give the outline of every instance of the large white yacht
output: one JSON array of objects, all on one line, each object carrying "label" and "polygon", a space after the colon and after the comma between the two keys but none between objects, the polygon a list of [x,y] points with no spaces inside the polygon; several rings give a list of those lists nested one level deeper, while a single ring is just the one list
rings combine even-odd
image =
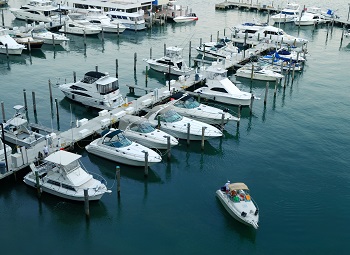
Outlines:
[{"label": "large white yacht", "polygon": [[100,27],[92,24],[87,20],[86,19],[85,15],[80,13],[69,13],[64,25],[61,27],[59,31],[61,32],[79,35],[94,35],[99,34],[102,30]]},{"label": "large white yacht", "polygon": [[88,152],[107,159],[124,164],[128,165],[137,166],[145,166],[146,152],[149,154],[147,158],[149,166],[157,163],[161,162],[162,158],[158,153],[140,144],[133,142],[126,138],[122,131],[118,129],[110,129],[102,132],[102,137],[95,140],[85,147]]},{"label": "large white yacht", "polygon": [[179,75],[177,76],[185,75],[189,75],[193,70],[193,68],[188,67],[184,60],[182,56],[182,51],[183,49],[179,47],[174,46],[172,47],[167,47],[165,56],[155,59],[144,59],[149,65],[153,70],[164,73],[169,73],[173,75]]},{"label": "large white yacht", "polygon": [[126,115],[121,117],[119,121],[119,129],[124,130],[124,135],[131,140],[136,142],[149,148],[162,149],[168,149],[168,136],[170,139],[170,146],[174,146],[178,144],[178,140],[174,137],[170,135],[159,129],[157,129],[149,122],[147,118],[130,115]]},{"label": "large white yacht", "polygon": [[80,155],[69,152],[63,150],[59,150],[46,157],[43,164],[36,166],[33,162],[30,166],[31,170],[24,178],[24,182],[30,186],[36,187],[37,183],[36,179],[36,175],[38,175],[38,181],[41,189],[45,192],[67,199],[78,201],[85,201],[84,190],[88,189],[88,199],[92,201],[94,200],[98,200],[102,197],[104,193],[110,193],[111,191],[107,189],[105,185],[106,181],[101,176],[99,180],[95,179],[92,175],[85,170],[79,162]]},{"label": "large white yacht", "polygon": [[18,19],[24,20],[28,20],[40,22],[51,22],[60,19],[55,11],[58,11],[58,5],[54,2],[51,0],[30,0],[29,3],[24,5],[19,8],[10,8],[11,13]]},{"label": "large white yacht", "polygon": [[0,54],[20,55],[22,54],[22,52],[26,47],[23,45],[16,42],[9,34],[9,30],[4,28],[0,28]]},{"label": "large white yacht", "polygon": [[138,12],[134,12],[130,13],[121,11],[110,11],[106,14],[114,21],[117,21],[124,25],[127,29],[137,31],[146,29],[146,25],[144,16],[144,12],[145,11],[141,10]]},{"label": "large white yacht", "polygon": [[248,92],[244,92],[240,90],[235,85],[231,80],[227,78],[227,70],[223,66],[216,62],[213,62],[212,65],[202,70],[206,79],[206,85],[193,91],[198,93],[204,97],[215,101],[227,104],[234,105],[249,106],[251,103],[252,94]]},{"label": "large white yacht", "polygon": [[59,85],[60,90],[65,94],[65,96],[73,100],[81,103],[85,105],[100,109],[110,110],[114,108],[118,107],[124,103],[124,100],[119,90],[118,79],[110,76],[108,73],[104,73],[93,71],[91,71],[86,73],[81,81]]},{"label": "large white yacht", "polygon": [[279,23],[284,23],[293,22],[295,18],[299,17],[301,12],[300,5],[295,3],[288,3],[286,7],[279,13],[271,16],[271,18],[274,22]]},{"label": "large white yacht", "polygon": [[235,75],[238,77],[249,78],[249,79],[265,81],[274,81],[274,83],[277,79],[278,81],[285,77],[281,74],[270,69],[260,65],[257,62],[254,66],[254,64],[247,64],[237,70]]}]

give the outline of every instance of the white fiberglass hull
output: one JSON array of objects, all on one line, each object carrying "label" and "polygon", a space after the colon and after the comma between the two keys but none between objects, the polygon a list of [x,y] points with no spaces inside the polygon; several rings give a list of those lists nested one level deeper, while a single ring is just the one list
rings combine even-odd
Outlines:
[{"label": "white fiberglass hull", "polygon": [[0,54],[6,54],[8,53],[10,55],[21,55],[23,50],[25,48],[23,45],[23,48],[8,48],[8,49],[7,51],[5,46],[0,46]]},{"label": "white fiberglass hull", "polygon": [[[235,219],[240,222],[244,224],[255,228],[256,229],[258,228],[259,216],[259,214],[255,215],[254,213],[256,209],[252,201],[247,202],[243,201],[237,203],[241,203],[243,204],[242,208],[245,208],[247,214],[244,218],[241,214],[243,210],[241,211],[229,197],[226,193],[220,190],[216,190],[216,194],[222,204],[228,213]],[[253,213],[249,212],[249,209],[253,209]]]},{"label": "white fiberglass hull", "polygon": [[116,26],[110,25],[112,26],[103,25],[102,24],[101,29],[103,29],[103,32],[112,33],[119,33],[117,32],[121,33],[125,31],[126,27],[124,26],[119,26],[119,29],[118,26],[114,25]]},{"label": "white fiberglass hull", "polygon": [[239,77],[247,78],[251,79],[251,78],[255,80],[268,81],[276,81],[277,78],[279,80],[283,78],[283,75],[275,73],[274,75],[265,74],[263,73],[259,73],[253,72],[253,77],[251,74],[251,70],[240,70],[238,69],[236,73],[236,76]]},{"label": "white fiberglass hull", "polygon": [[[47,183],[40,183],[42,191],[62,198],[77,201],[85,201],[84,194],[84,189],[79,189],[78,191],[74,191],[57,186]],[[104,189],[97,190],[97,192],[94,188],[90,188],[88,189],[89,201],[92,201],[99,200],[107,190],[106,188]],[[32,172],[28,174],[23,179],[26,184],[32,187],[36,188],[36,184],[35,177]]]},{"label": "white fiberglass hull", "polygon": [[276,14],[278,15],[271,16],[271,19],[276,23],[286,23],[293,22],[296,17],[297,16],[292,15],[294,16],[288,15],[290,16],[282,15]]},{"label": "white fiberglass hull", "polygon": [[169,66],[167,65],[163,65],[155,61],[157,60],[154,59],[150,59],[146,61],[153,70],[164,73],[168,73],[170,70],[170,74],[175,75],[181,76],[182,75],[188,75],[192,72],[192,68],[186,68],[185,70],[177,69],[179,68],[174,68],[173,66],[169,68]]},{"label": "white fiberglass hull", "polygon": [[[162,149],[166,149],[168,148],[167,137],[165,137],[170,135],[158,129],[151,133],[157,132],[155,133],[158,133],[154,135],[147,133],[141,133],[135,132],[131,130],[125,130],[124,133],[127,138],[131,140],[149,148]],[[178,145],[178,141],[172,136],[170,136],[170,147]]]},{"label": "white fiberglass hull", "polygon": [[43,40],[45,45],[46,44],[52,45],[55,44],[55,45],[62,44],[64,42],[68,41],[70,40],[66,37],[61,35],[53,34],[45,35],[35,34],[34,32],[33,37],[35,39]]},{"label": "white fiberglass hull", "polygon": [[127,147],[123,148],[115,148],[99,144],[100,139],[96,139],[85,147],[88,152],[101,157],[104,158],[127,165],[136,166],[145,166],[145,153],[142,151],[148,151],[148,165],[150,166],[156,163],[160,163],[162,159],[159,154],[158,154],[152,150],[145,147],[141,145],[138,145],[138,151],[133,150],[128,151]]},{"label": "white fiberglass hull", "polygon": [[52,22],[52,19],[49,17],[44,15],[32,13],[33,12],[24,11],[20,9],[19,9],[14,8],[10,9],[11,13],[15,16],[15,18],[22,20],[28,20],[40,22]]},{"label": "white fiberglass hull", "polygon": [[[203,122],[208,124],[215,125],[227,124],[230,121],[239,121],[239,118],[237,118],[228,113],[212,113],[208,112],[200,111],[196,109],[176,108],[176,111],[183,116]],[[224,117],[222,117],[222,114],[224,114]],[[203,107],[202,105],[201,110]],[[210,106],[205,106],[208,107]]]},{"label": "white fiberglass hull", "polygon": [[225,93],[215,92],[206,87],[205,87],[195,90],[194,92],[200,93],[200,95],[204,98],[205,98],[218,102],[230,105],[250,106],[251,102],[251,97],[247,96],[239,98],[238,97],[230,96],[231,95]]},{"label": "white fiberglass hull", "polygon": [[173,19],[176,23],[181,23],[192,22],[198,20],[198,18],[188,17],[180,16]]},{"label": "white fiberglass hull", "polygon": [[67,23],[67,25],[62,27],[59,31],[61,32],[73,34],[80,35],[96,35],[100,33],[101,31],[101,29],[100,28],[80,27],[70,27]]}]

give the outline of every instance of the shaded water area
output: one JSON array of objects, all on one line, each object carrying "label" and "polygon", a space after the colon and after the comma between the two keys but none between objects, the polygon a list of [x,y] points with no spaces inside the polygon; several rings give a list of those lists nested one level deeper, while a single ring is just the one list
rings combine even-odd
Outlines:
[{"label": "shaded water area", "polygon": [[[297,28],[292,25],[281,25],[286,32],[309,40],[307,61],[303,72],[296,74],[294,81],[290,80],[284,90],[280,85],[274,98],[274,84],[270,83],[266,107],[264,103],[265,83],[239,79],[238,86],[245,91],[251,90],[263,99],[254,101],[253,114],[244,108],[239,128],[234,124],[226,125],[223,138],[208,141],[202,151],[199,142],[192,142],[188,147],[185,140],[173,149],[170,163],[166,159],[150,168],[148,178],[144,177],[144,169],[121,165],[121,198],[117,197],[115,178],[116,163],[88,154],[84,149],[89,140],[77,143],[74,151],[82,155],[82,162],[86,168],[105,177],[113,193],[104,195],[99,202],[90,203],[90,220],[86,222],[83,204],[64,200],[44,193],[39,201],[35,189],[25,186],[22,180],[28,169],[18,172],[16,182],[13,175],[0,182],[0,225],[3,254],[38,253],[63,254],[87,254],[107,252],[138,254],[214,254],[226,252],[257,254],[343,254],[350,236],[348,232],[350,194],[348,190],[350,176],[348,164],[349,154],[349,70],[350,39],[346,38],[341,42],[342,29],[335,27],[327,30],[327,26]],[[48,79],[54,84],[73,80],[73,70],[80,79],[85,72],[96,69],[115,75],[115,62],[118,58],[120,91],[130,100],[134,99],[125,84],[145,85],[146,64],[142,59],[149,58],[151,46],[153,58],[163,56],[163,45],[184,47],[184,56],[188,56],[189,40],[196,47],[201,37],[205,42],[216,37],[217,31],[229,33],[230,27],[257,17],[262,20],[267,18],[266,14],[237,11],[214,11],[215,0],[204,4],[198,1],[186,1],[199,18],[198,23],[184,25],[171,23],[142,32],[125,31],[119,38],[115,35],[105,35],[104,42],[98,37],[88,37],[86,49],[82,37],[69,35],[71,41],[61,47],[44,46],[41,51],[16,57],[11,56],[8,64],[6,56],[0,55],[0,101],[4,102],[7,118],[13,114],[12,106],[23,103],[23,88],[27,91],[30,121],[35,122],[31,100],[31,92],[36,91],[37,122],[54,129],[66,130],[78,119],[96,117],[97,111],[67,100],[57,88],[53,88],[53,97],[59,101],[60,122],[58,127],[55,113],[51,114],[48,85]],[[236,221],[228,214],[215,196],[215,191],[227,181],[244,182],[250,187],[252,196],[260,208],[260,221],[258,230],[247,227]],[[165,75],[150,71],[147,87],[154,88],[165,85]],[[9,11],[5,10],[5,20],[14,26],[22,23],[13,20]],[[133,67],[135,51],[137,55],[137,66],[135,74]],[[348,8],[338,1],[332,5]],[[144,95],[144,91],[136,91],[136,96]],[[18,7],[23,1],[12,1]],[[192,58],[197,55],[192,48]]]}]

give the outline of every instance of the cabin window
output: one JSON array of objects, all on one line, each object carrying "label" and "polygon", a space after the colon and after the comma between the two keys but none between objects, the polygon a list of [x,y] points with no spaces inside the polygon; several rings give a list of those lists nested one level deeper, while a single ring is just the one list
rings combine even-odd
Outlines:
[{"label": "cabin window", "polygon": [[65,172],[68,173],[72,172],[73,171],[80,166],[79,165],[79,164],[77,160],[76,160],[72,162],[71,163],[65,166],[64,167]]},{"label": "cabin window", "polygon": [[47,183],[60,187],[60,183],[56,181],[50,180],[48,180]]},{"label": "cabin window", "polygon": [[105,95],[117,90],[118,89],[119,89],[118,81],[114,81],[114,82],[108,84],[100,85],[102,84],[97,84],[97,88],[98,92],[102,95]]},{"label": "cabin window", "polygon": [[62,184],[62,187],[69,190],[74,191],[76,191],[72,186],[64,184]]},{"label": "cabin window", "polygon": [[78,95],[86,97],[92,97],[89,95],[78,91],[74,91],[71,93]]},{"label": "cabin window", "polygon": [[132,130],[136,132],[145,133],[150,133],[154,131],[155,129],[149,122],[146,122],[142,123],[133,127],[131,127],[131,131]]},{"label": "cabin window", "polygon": [[229,93],[223,88],[213,88],[210,90],[224,93]]},{"label": "cabin window", "polygon": [[76,90],[88,91],[86,89],[75,85],[73,85],[69,88]]},{"label": "cabin window", "polygon": [[160,120],[162,120],[162,121],[170,123],[175,122],[182,120],[183,117],[180,115],[174,110],[170,110],[165,113],[160,115]]}]

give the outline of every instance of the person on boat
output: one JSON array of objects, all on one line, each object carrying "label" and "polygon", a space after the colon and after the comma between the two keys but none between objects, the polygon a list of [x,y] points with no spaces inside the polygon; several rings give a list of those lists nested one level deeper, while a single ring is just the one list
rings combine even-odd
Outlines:
[{"label": "person on boat", "polygon": [[47,157],[49,153],[49,150],[47,145],[45,145],[43,150],[45,157]]},{"label": "person on boat", "polygon": [[225,188],[227,194],[229,191],[229,187],[230,181],[229,180],[225,183]]}]

